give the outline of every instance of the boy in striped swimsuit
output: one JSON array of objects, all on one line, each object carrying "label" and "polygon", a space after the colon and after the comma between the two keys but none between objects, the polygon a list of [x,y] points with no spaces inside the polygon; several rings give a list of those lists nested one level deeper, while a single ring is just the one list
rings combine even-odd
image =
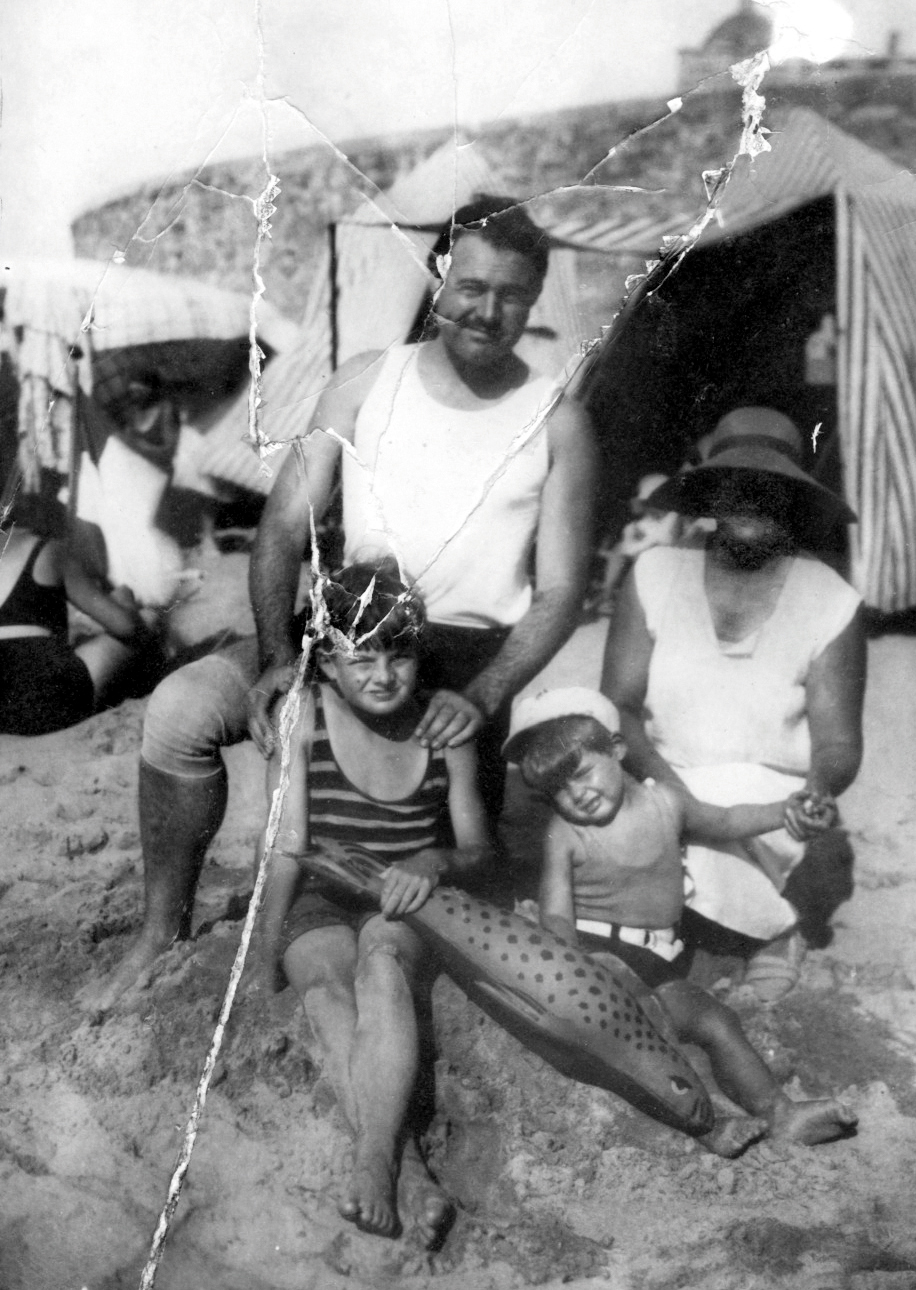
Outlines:
[{"label": "boy in striped swimsuit", "polygon": [[[419,1064],[413,993],[421,961],[420,942],[400,917],[419,908],[442,878],[453,879],[478,866],[489,854],[488,828],[476,781],[476,755],[473,742],[433,751],[413,737],[424,708],[416,692],[418,637],[425,619],[422,604],[385,565],[356,564],[344,570],[325,590],[329,627],[316,647],[317,673],[306,691],[294,736],[289,791],[267,887],[264,914],[264,942],[271,972],[280,955],[284,974],[300,996],[324,1055],[325,1068],[356,1141],[351,1182],[339,1206],[341,1214],[364,1230],[391,1237],[399,1230],[398,1201],[411,1213],[427,1246],[435,1241],[449,1217],[450,1205],[431,1177],[404,1123]],[[358,844],[390,861],[379,907],[331,891],[301,870],[295,856],[325,839]],[[276,751],[267,776],[269,800],[280,774]]]}]

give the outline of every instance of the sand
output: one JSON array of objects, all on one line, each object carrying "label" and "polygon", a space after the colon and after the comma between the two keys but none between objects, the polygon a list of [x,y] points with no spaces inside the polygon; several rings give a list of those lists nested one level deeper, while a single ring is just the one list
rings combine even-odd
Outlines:
[{"label": "sand", "polygon": [[[703,1153],[692,1141],[643,1117],[611,1095],[566,1080],[504,1033],[443,977],[431,989],[436,1093],[424,1136],[430,1162],[458,1203],[457,1220],[440,1250],[428,1254],[410,1229],[396,1241],[366,1236],[338,1218],[334,1196],[345,1175],[347,1142],[306,1023],[289,993],[270,997],[244,976],[156,1283],[163,1290],[375,1290],[380,1287],[498,1290],[528,1286],[645,1290],[898,1289],[916,1286],[912,1189],[916,1170],[916,940],[910,930],[916,909],[916,795],[909,744],[916,726],[916,640],[889,637],[870,643],[866,762],[842,806],[856,855],[856,894],[837,912],[833,941],[807,957],[801,987],[780,1006],[764,1013],[735,988],[728,997],[791,1095],[843,1094],[861,1117],[855,1138],[815,1149],[762,1143],[731,1163]],[[0,945],[3,1061],[0,1070],[0,1290],[110,1290],[138,1285],[236,949],[261,813],[262,770],[251,744],[230,750],[231,810],[206,863],[192,941],[172,947],[143,984],[103,1022],[83,1017],[71,1002],[78,988],[116,963],[141,915],[142,873],[136,818],[136,765],[145,700],[132,700],[69,731],[35,740],[0,737],[5,846],[0,854]],[[595,683],[604,624],[584,626],[548,671],[552,679]],[[237,627],[246,623],[242,556],[210,562],[210,604]],[[513,783],[506,825],[517,859],[526,854],[538,821]],[[204,635],[213,624],[187,607],[185,635]]]}]

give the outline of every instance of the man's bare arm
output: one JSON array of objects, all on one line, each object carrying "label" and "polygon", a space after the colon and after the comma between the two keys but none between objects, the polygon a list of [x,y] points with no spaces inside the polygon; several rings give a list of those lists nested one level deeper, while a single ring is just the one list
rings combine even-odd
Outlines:
[{"label": "man's bare arm", "polygon": [[302,560],[312,527],[322,519],[331,497],[343,442],[352,442],[357,414],[377,374],[376,352],[356,356],[338,369],[319,401],[303,441],[289,451],[268,498],[257,532],[249,569],[249,591],[257,627],[262,673],[249,695],[249,729],[262,754],[269,755],[272,733],[269,710],[277,694],[286,692],[292,682],[292,666],[298,654],[300,642],[292,640],[291,626]]},{"label": "man's bare arm", "polygon": [[592,542],[592,512],[597,453],[585,410],[571,401],[563,401],[552,414],[547,428],[550,457],[549,473],[543,489],[537,536],[535,589],[530,609],[511,630],[500,652],[487,668],[458,696],[443,690],[432,698],[417,736],[436,747],[460,744],[473,735],[480,726],[542,669],[574,630],[584,597]]}]

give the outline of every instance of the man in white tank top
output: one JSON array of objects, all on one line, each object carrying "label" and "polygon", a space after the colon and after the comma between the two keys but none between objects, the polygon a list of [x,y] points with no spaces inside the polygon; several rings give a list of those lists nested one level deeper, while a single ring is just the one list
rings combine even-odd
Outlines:
[{"label": "man in white tank top", "polygon": [[272,701],[291,685],[300,644],[293,627],[293,611],[304,549],[327,508],[342,456],[347,560],[393,554],[423,595],[428,615],[420,682],[433,696],[415,735],[425,746],[455,747],[477,736],[481,787],[491,817],[500,813],[503,789],[502,745],[510,700],[547,662],[573,630],[582,601],[591,549],[591,500],[597,464],[587,419],[581,407],[564,397],[544,416],[554,391],[514,353],[547,271],[546,238],[517,205],[507,199],[485,198],[457,212],[430,255],[440,280],[433,311],[435,335],[417,345],[358,355],[338,369],[318,405],[298,452],[289,454],[266,504],[251,562],[250,583],[259,643],[245,642],[180,669],[160,684],[148,703],[140,765],[140,827],[146,886],[145,927],[111,978],[84,991],[83,1006],[105,1010],[177,936],[187,933],[200,866],[224,815],[228,782],[220,749],[251,734],[265,753],[273,736],[268,714]]},{"label": "man in white tank top", "polygon": [[482,789],[492,816],[501,805],[500,725],[512,697],[540,670],[569,635],[581,604],[590,550],[590,505],[594,474],[593,449],[584,411],[565,399],[545,418],[553,392],[551,383],[536,375],[514,352],[541,287],[547,260],[543,235],[519,208],[485,199],[459,212],[432,252],[442,281],[435,300],[435,336],[417,345],[358,355],[340,368],[320,401],[301,455],[289,455],[270,494],[252,557],[251,586],[264,671],[252,691],[251,732],[262,748],[271,735],[267,712],[272,698],[289,685],[299,645],[291,633],[291,609],[311,522],[324,514],[343,450],[343,505],[347,560],[393,555],[423,596],[432,630],[424,681],[435,693],[416,737],[434,747],[455,746],[481,732]]}]

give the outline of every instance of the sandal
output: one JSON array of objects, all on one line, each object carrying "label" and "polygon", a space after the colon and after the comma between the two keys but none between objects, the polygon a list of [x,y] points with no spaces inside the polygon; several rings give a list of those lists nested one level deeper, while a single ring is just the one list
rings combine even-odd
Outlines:
[{"label": "sandal", "polygon": [[789,994],[799,982],[806,946],[800,933],[794,931],[783,944],[783,952],[779,952],[782,947],[776,942],[777,948],[774,953],[772,944],[761,950],[749,961],[742,984],[751,987],[758,1000],[765,1005],[775,1004]]}]

